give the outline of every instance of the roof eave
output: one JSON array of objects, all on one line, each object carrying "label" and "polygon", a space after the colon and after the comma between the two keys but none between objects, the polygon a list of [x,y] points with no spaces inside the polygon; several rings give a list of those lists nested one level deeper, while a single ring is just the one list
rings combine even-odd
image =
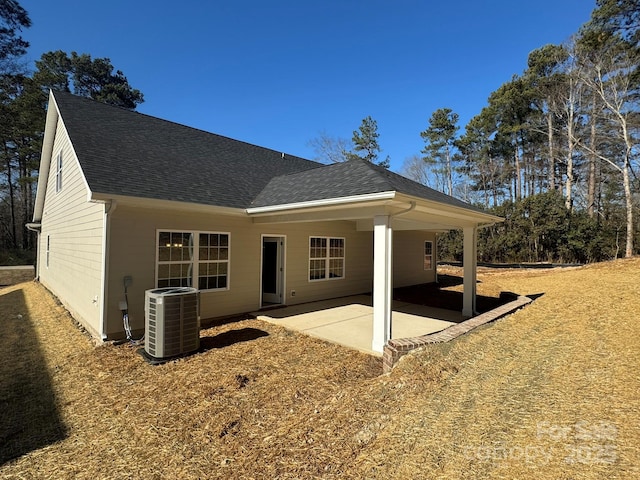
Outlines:
[{"label": "roof eave", "polygon": [[[274,220],[283,221],[290,217],[295,218],[295,221],[303,221],[304,218],[315,219],[320,212],[337,212],[347,208],[357,208],[364,218],[371,213],[371,209],[359,210],[374,206],[387,207],[379,214],[388,214],[398,208],[404,208],[408,205],[415,205],[407,214],[413,216],[427,214],[449,219],[450,229],[460,228],[471,226],[481,228],[502,222],[503,218],[478,210],[472,207],[467,208],[392,191],[376,193],[285,204],[254,207],[246,209],[247,214],[257,220],[270,218]],[[358,217],[357,212],[352,212],[351,217]]]},{"label": "roof eave", "polygon": [[332,198],[284,204],[255,207],[246,208],[246,213],[253,216],[286,212],[309,209],[317,210],[318,208],[329,209],[333,207],[343,206],[347,204],[365,203],[382,201],[387,200],[393,200],[396,195],[396,191],[385,191],[375,193]]},{"label": "roof eave", "polygon": [[414,196],[399,193],[395,200],[401,200],[409,203],[415,201],[417,205],[416,210],[428,213],[448,214],[455,218],[474,223],[480,228],[487,227],[504,221],[504,218],[482,211],[472,207],[466,207],[458,206]]},{"label": "roof eave", "polygon": [[187,211],[197,213],[203,213],[242,216],[246,217],[245,209],[204,204],[142,197],[138,197],[96,192],[91,192],[89,201],[100,203],[116,202],[119,207],[126,206],[139,208],[164,209],[178,211]]}]

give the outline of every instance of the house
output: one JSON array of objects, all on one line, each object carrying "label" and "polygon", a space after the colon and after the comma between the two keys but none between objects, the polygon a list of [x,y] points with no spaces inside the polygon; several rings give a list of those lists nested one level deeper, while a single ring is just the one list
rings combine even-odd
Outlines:
[{"label": "house", "polygon": [[39,232],[36,276],[93,336],[103,340],[123,338],[121,303],[127,297],[130,326],[141,333],[144,329],[144,291],[163,286],[196,286],[200,291],[200,314],[203,319],[229,316],[276,304],[288,305],[373,291],[374,319],[373,349],[380,352],[389,338],[392,287],[436,281],[436,233],[456,229],[464,230],[464,315],[473,316],[475,303],[476,229],[502,220],[467,204],[364,161],[325,165],[66,93],[50,93],[34,216],[30,228]]}]

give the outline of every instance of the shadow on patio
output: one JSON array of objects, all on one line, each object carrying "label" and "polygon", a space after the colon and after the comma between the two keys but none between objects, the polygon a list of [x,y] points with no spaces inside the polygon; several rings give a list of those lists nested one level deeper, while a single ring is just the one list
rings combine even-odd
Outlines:
[{"label": "shadow on patio", "polygon": [[[418,305],[422,305],[456,311],[462,311],[463,305],[463,293],[451,290],[446,290],[446,288],[462,285],[463,281],[461,277],[452,275],[438,275],[438,283],[430,283],[398,288],[394,289],[394,300]],[[513,299],[515,294],[510,295],[505,293],[498,297],[492,297],[480,295],[476,295],[476,309],[477,313],[484,313],[507,303]]]},{"label": "shadow on patio", "polygon": [[0,321],[0,465],[12,459],[64,439],[66,435],[66,429],[59,414],[51,380],[33,323],[34,319],[30,318],[21,289],[6,293],[0,292],[0,304],[3,312]]}]

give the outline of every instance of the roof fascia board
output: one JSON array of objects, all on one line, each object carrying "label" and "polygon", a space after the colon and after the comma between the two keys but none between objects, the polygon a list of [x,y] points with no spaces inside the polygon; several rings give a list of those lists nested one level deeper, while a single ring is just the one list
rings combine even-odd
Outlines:
[{"label": "roof fascia board", "polygon": [[267,215],[253,216],[252,220],[255,224],[278,223],[297,223],[323,221],[355,221],[364,218],[372,218],[376,215],[391,215],[396,209],[385,202],[377,202],[375,203],[368,203],[351,205],[347,205],[341,208],[335,207],[331,209],[297,210],[289,212],[274,213]]},{"label": "roof fascia board", "polygon": [[250,215],[270,214],[278,212],[283,212],[301,209],[320,208],[327,208],[352,203],[356,203],[369,202],[394,199],[396,191],[386,191],[370,194],[358,195],[343,197],[339,197],[317,200],[284,204],[259,207],[246,208],[246,212]]},{"label": "roof fascia board", "polygon": [[[484,226],[504,221],[503,218],[490,214],[477,211],[473,209],[455,206],[444,203],[390,191],[386,191],[373,194],[340,197],[313,201],[249,208],[245,211],[252,217],[271,216],[278,213],[283,214],[289,214],[307,211],[329,210],[349,206],[363,205],[383,200],[394,200],[394,203],[399,201],[409,203],[416,202],[416,213],[427,213],[441,217],[445,216],[456,220],[449,222],[457,228],[472,225]],[[284,215],[281,220],[285,219]]]},{"label": "roof fascia board", "polygon": [[487,226],[504,221],[504,218],[487,213],[482,212],[469,208],[460,207],[418,197],[403,194],[399,194],[396,200],[403,200],[407,202],[415,201],[417,205],[415,211],[434,214],[441,216],[448,216],[462,220],[461,226],[465,226],[469,222],[484,226]]},{"label": "roof fascia board", "polygon": [[58,120],[60,115],[51,90],[49,96],[42,150],[38,178],[36,198],[32,220],[34,223],[38,223],[42,220],[47,184],[49,175],[54,143]]}]

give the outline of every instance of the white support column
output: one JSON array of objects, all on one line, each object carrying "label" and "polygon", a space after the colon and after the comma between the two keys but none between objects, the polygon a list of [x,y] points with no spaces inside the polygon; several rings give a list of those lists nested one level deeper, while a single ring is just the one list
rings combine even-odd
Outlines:
[{"label": "white support column", "polygon": [[373,284],[373,331],[372,350],[382,353],[384,346],[391,337],[392,285],[392,235],[391,220],[388,215],[374,216],[374,261]]},{"label": "white support column", "polygon": [[476,308],[476,293],[477,271],[477,227],[467,227],[463,229],[463,295],[463,306],[462,315],[466,317],[471,317],[475,314]]}]

